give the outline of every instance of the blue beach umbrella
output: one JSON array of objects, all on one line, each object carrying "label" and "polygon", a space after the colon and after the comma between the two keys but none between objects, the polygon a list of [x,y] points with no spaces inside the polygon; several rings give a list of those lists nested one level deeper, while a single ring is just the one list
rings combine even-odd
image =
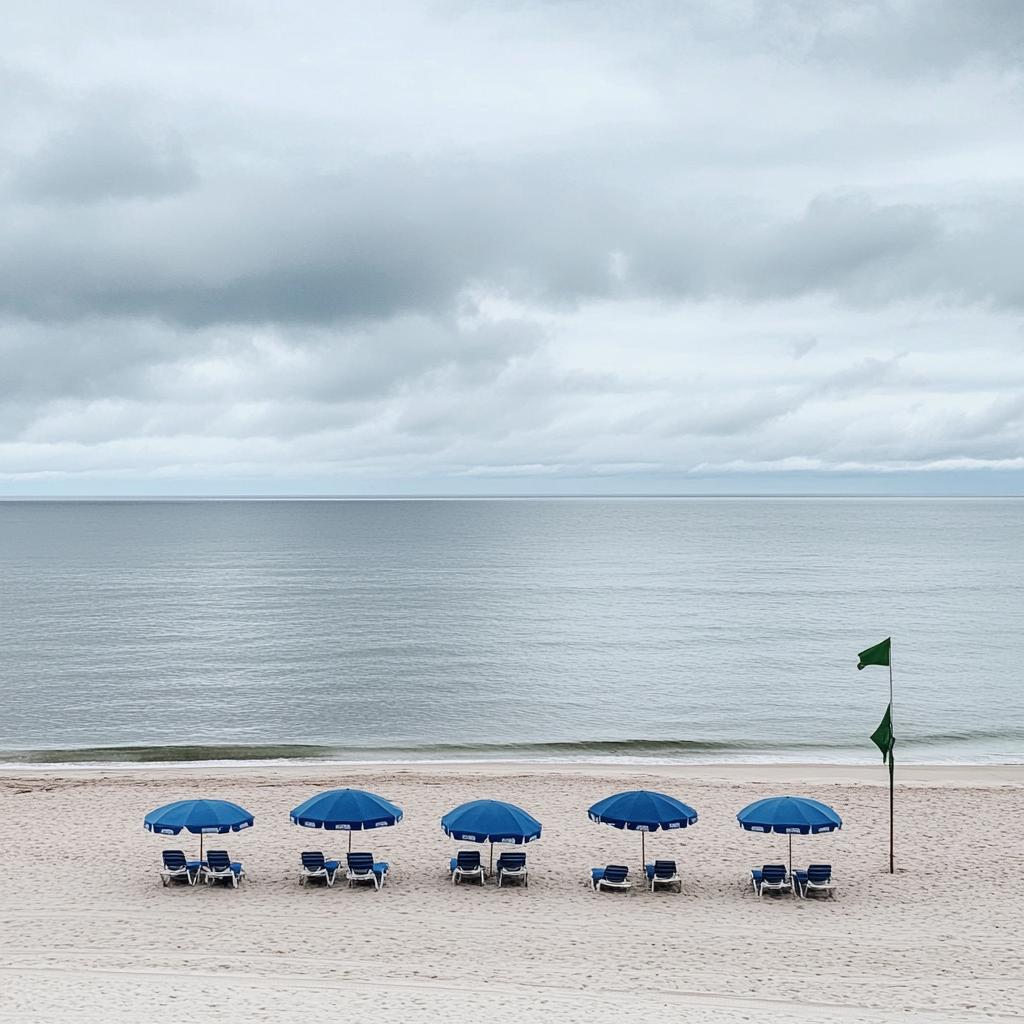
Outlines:
[{"label": "blue beach umbrella", "polygon": [[642,860],[646,861],[645,852],[645,837],[647,832],[685,828],[696,823],[698,814],[693,808],[666,794],[641,790],[619,793],[597,802],[587,812],[592,821],[611,825],[615,828],[640,831],[642,840]]},{"label": "blue beach umbrella", "polygon": [[352,789],[341,789],[323,792],[307,800],[290,812],[291,823],[304,827],[347,831],[349,835],[349,849],[351,849],[351,832],[391,826],[401,821],[403,813],[400,808],[383,798],[365,791]]},{"label": "blue beach umbrella", "polygon": [[789,838],[789,868],[792,873],[792,836],[831,832],[842,828],[841,818],[831,807],[814,799],[787,796],[766,798],[750,804],[737,814],[737,819],[744,830],[755,832],[787,834]]},{"label": "blue beach umbrella", "polygon": [[144,819],[145,830],[162,835],[177,835],[184,829],[191,833],[200,835],[200,859],[202,859],[203,838],[204,834],[223,834],[240,831],[253,826],[254,816],[234,803],[218,800],[193,799],[177,801],[163,806],[147,814]]},{"label": "blue beach umbrella", "polygon": [[521,808],[506,802],[490,800],[477,800],[460,805],[441,818],[441,829],[450,837],[457,840],[491,844],[491,868],[493,868],[493,844],[521,845],[540,838],[542,826],[539,822]]}]

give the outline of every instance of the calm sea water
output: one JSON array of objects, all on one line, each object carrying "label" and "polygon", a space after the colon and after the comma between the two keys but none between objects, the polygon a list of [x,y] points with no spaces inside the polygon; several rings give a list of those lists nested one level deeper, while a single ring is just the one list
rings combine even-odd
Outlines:
[{"label": "calm sea water", "polygon": [[884,668],[856,669],[856,652],[892,635],[899,753],[908,761],[1024,762],[1024,501],[1011,499],[700,499],[0,502],[0,761],[22,751],[144,747],[89,757],[330,755],[341,759],[493,757],[879,761],[869,739],[889,700]]}]

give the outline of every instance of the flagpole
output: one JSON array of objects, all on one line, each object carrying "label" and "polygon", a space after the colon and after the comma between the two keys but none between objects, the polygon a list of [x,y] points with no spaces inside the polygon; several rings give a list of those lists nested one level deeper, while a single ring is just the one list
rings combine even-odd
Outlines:
[{"label": "flagpole", "polygon": [[892,737],[892,745],[889,752],[890,802],[890,874],[894,874],[894,761],[895,731],[893,723],[893,689],[891,657],[891,639],[890,641],[889,661],[890,699],[889,709],[890,715],[890,730]]},{"label": "flagpole", "polygon": [[890,841],[889,860],[890,874],[894,874],[894,758],[895,736],[893,725],[893,682],[891,658],[891,636],[885,640],[860,653],[857,667],[859,671],[869,665],[887,666],[889,670],[890,700],[883,720],[870,738],[883,754],[883,763],[888,763],[890,780],[890,820],[889,837]]}]

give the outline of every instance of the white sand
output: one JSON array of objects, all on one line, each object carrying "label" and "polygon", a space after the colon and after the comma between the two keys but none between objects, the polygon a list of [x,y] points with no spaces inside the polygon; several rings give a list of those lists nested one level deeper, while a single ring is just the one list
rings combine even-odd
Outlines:
[{"label": "white sand", "polygon": [[[477,1018],[491,1022],[555,1021],[826,1022],[1024,1020],[1024,767],[903,769],[897,793],[897,875],[887,874],[888,800],[884,768],[759,766],[632,768],[480,764],[446,767],[29,769],[0,772],[0,1021],[79,1022],[192,1021],[412,1022]],[[296,869],[301,849],[342,852],[346,836],[291,827],[286,812],[316,791],[348,785],[371,789],[397,802],[407,814],[400,826],[356,836],[354,845],[392,863],[386,889],[300,889]],[[445,865],[457,846],[440,832],[438,818],[458,803],[483,796],[516,801],[544,823],[544,839],[528,847],[532,881],[528,890],[450,885]],[[237,801],[257,816],[253,830],[213,840],[243,862],[251,879],[240,888],[162,887],[155,870],[163,846],[194,848],[196,837],[162,838],[142,831],[142,816],[163,803],[199,794]],[[831,861],[839,887],[837,900],[755,899],[746,880],[751,866],[783,860],[787,840],[739,831],[733,815],[753,799],[786,792],[815,797],[835,806],[845,821],[841,833],[795,840],[795,862]],[[590,867],[621,861],[639,872],[639,835],[589,823],[585,810],[596,799],[629,787],[671,792],[698,809],[701,820],[691,830],[648,837],[648,856],[673,857],[686,875],[682,894],[595,894],[587,883]]]}]

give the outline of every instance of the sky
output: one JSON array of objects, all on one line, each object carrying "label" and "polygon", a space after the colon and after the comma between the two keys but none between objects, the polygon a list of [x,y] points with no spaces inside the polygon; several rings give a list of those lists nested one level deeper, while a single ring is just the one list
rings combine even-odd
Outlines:
[{"label": "sky", "polygon": [[836,493],[1024,494],[1024,4],[1016,0],[469,0],[82,2],[4,0],[0,53],[0,495],[219,494]]}]

